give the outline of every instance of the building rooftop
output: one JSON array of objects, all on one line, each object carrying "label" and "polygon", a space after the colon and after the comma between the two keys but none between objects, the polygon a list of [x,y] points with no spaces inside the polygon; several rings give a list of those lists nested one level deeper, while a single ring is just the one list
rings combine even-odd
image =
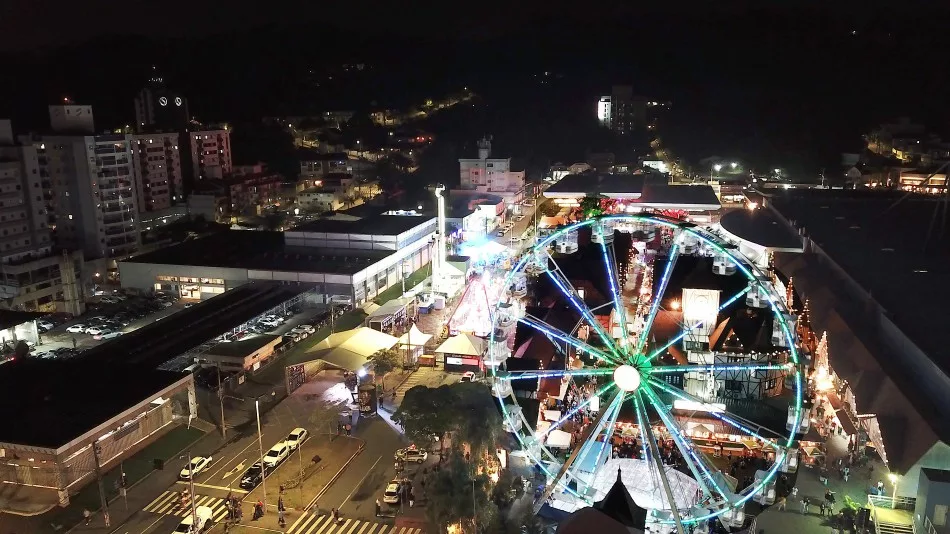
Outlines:
[{"label": "building rooftop", "polygon": [[728,211],[721,216],[720,224],[725,231],[737,237],[768,249],[790,252],[802,251],[802,238],[789,224],[769,208],[753,210],[743,209],[735,209]]},{"label": "building rooftop", "polygon": [[18,420],[23,424],[7,424],[0,426],[0,442],[56,449],[64,445],[93,429],[125,410],[146,400],[184,377],[181,373],[165,371],[113,362],[95,363],[78,359],[63,361],[23,359],[0,366],[0,400],[8,413],[8,420]]},{"label": "building rooftop", "polygon": [[341,152],[339,153],[324,153],[314,149],[306,148],[299,148],[297,151],[297,157],[302,161],[343,161],[347,160],[347,154]]},{"label": "building rooftop", "polygon": [[225,343],[220,343],[208,350],[207,354],[212,355],[239,357],[243,357],[248,355],[271,343],[276,339],[282,337],[277,335],[255,335],[247,339]]},{"label": "building rooftop", "polygon": [[707,185],[670,185],[653,183],[649,181],[644,185],[641,196],[636,201],[637,203],[648,204],[654,206],[671,206],[692,207],[706,209],[718,209],[722,206],[712,187]]},{"label": "building rooftop", "polygon": [[567,196],[603,195],[608,196],[638,196],[642,193],[646,179],[645,175],[623,174],[605,174],[589,172],[585,173],[567,175],[543,192],[546,197]]},{"label": "building rooftop", "polygon": [[927,196],[906,196],[902,193],[844,190],[787,190],[774,195],[769,203],[798,228],[839,265],[881,305],[890,319],[932,359],[946,370],[950,369],[950,349],[943,337],[945,304],[950,298],[950,286],[945,282],[950,272],[950,220],[937,211],[947,209],[942,200]]},{"label": "building rooftop", "polygon": [[278,282],[260,281],[245,284],[154,322],[134,331],[84,352],[78,360],[85,362],[106,364],[116,362],[132,363],[155,368],[200,345],[243,324],[312,288],[313,284],[286,284]]},{"label": "building rooftop", "polygon": [[389,215],[370,215],[360,219],[351,221],[328,219],[322,219],[305,223],[290,230],[291,232],[368,234],[394,236],[403,233],[432,220],[433,216]]},{"label": "building rooftop", "polygon": [[0,310],[0,330],[7,329],[45,316],[47,313],[26,312],[6,310]]},{"label": "building rooftop", "polygon": [[[185,242],[131,258],[122,263],[138,263],[172,265],[189,265],[215,267],[341,274],[353,274],[390,255],[391,251],[353,249],[334,249],[285,245],[283,233],[277,232],[242,231],[223,231],[210,236]],[[347,221],[325,221],[332,223],[347,223]]]}]

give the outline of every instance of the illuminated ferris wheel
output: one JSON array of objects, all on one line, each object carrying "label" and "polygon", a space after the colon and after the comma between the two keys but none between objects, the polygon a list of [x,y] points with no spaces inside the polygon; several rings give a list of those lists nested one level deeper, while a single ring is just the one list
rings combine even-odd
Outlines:
[{"label": "illuminated ferris wheel", "polygon": [[[505,293],[493,312],[494,327],[486,362],[504,413],[506,430],[516,436],[526,456],[547,481],[537,501],[536,511],[546,504],[570,512],[599,501],[619,472],[637,504],[648,512],[648,521],[671,533],[704,528],[713,517],[730,527],[748,526],[747,502],[769,505],[784,495],[777,475],[798,469],[797,435],[807,429],[807,409],[803,407],[804,379],[795,340],[795,320],[769,278],[756,265],[716,235],[689,223],[644,214],[598,217],[569,225],[542,239],[527,252],[507,276]],[[699,266],[708,266],[729,291],[681,287],[682,295],[667,294],[677,264],[686,259]],[[590,244],[583,249],[588,266],[594,257],[603,267],[585,275],[603,290],[600,304],[590,297],[588,286],[576,287],[559,264],[579,252],[578,234],[590,232]],[[554,348],[553,360],[530,369],[512,353],[517,323],[527,326],[531,335],[548,339]],[[768,352],[718,342],[730,317],[752,321],[771,334]],[[553,305],[527,308],[521,303],[527,281],[536,278],[550,289]],[[557,321],[543,314],[554,307],[569,310],[570,319]],[[523,402],[534,390],[540,406]],[[627,234],[620,247],[614,244],[617,231]]]}]

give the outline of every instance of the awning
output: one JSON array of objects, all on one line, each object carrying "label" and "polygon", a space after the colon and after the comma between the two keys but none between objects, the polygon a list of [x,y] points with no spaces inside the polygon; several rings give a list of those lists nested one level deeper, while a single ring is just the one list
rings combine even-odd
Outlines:
[{"label": "awning", "polygon": [[336,368],[354,372],[363,367],[368,363],[368,358],[361,354],[340,347],[333,349],[326,349],[317,354],[317,358]]}]

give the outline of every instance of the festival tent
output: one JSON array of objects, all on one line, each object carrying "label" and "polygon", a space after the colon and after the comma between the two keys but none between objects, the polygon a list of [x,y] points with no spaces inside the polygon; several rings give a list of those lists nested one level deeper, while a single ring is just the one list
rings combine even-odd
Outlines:
[{"label": "festival tent", "polygon": [[372,355],[380,350],[392,348],[398,342],[397,338],[385,333],[366,327],[362,327],[337,333],[331,335],[314,346],[309,352],[315,353],[316,357],[332,366],[351,371],[355,371],[364,366]]},{"label": "festival tent", "polygon": [[449,338],[434,351],[438,353],[466,356],[481,357],[485,349],[485,345],[484,340],[467,333],[461,333],[457,335]]}]

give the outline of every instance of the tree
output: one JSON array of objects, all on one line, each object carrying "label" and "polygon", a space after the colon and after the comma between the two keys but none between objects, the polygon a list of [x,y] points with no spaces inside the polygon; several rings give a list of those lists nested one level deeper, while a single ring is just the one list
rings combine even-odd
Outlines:
[{"label": "tree", "polygon": [[543,203],[538,209],[539,213],[543,216],[549,217],[553,217],[558,215],[561,209],[562,208],[553,202],[549,201]]},{"label": "tree", "polygon": [[597,216],[602,212],[601,203],[601,197],[597,195],[587,195],[580,201],[580,209],[584,218],[589,218]]},{"label": "tree", "polygon": [[383,389],[385,389],[385,375],[399,366],[402,361],[402,355],[397,349],[392,348],[388,349],[383,349],[378,351],[369,358],[373,365],[376,377],[382,378]]},{"label": "tree", "polygon": [[469,444],[472,457],[480,456],[485,450],[493,450],[502,426],[501,416],[489,388],[483,384],[470,382],[461,382],[449,386],[452,390],[455,401],[452,406],[453,422],[453,427],[459,440]]},{"label": "tree", "polygon": [[442,531],[447,525],[461,523],[466,532],[470,532],[474,513],[478,532],[500,532],[502,527],[501,515],[497,506],[489,498],[491,483],[486,475],[476,475],[477,466],[466,461],[459,451],[453,451],[426,485],[426,493],[428,500],[426,511],[427,518]]},{"label": "tree", "polygon": [[421,385],[408,389],[399,407],[392,417],[393,422],[401,426],[408,438],[420,447],[429,448],[435,439],[439,439],[441,452],[443,439],[452,429],[453,419],[452,408],[453,394],[447,385],[437,388],[429,388]]}]

